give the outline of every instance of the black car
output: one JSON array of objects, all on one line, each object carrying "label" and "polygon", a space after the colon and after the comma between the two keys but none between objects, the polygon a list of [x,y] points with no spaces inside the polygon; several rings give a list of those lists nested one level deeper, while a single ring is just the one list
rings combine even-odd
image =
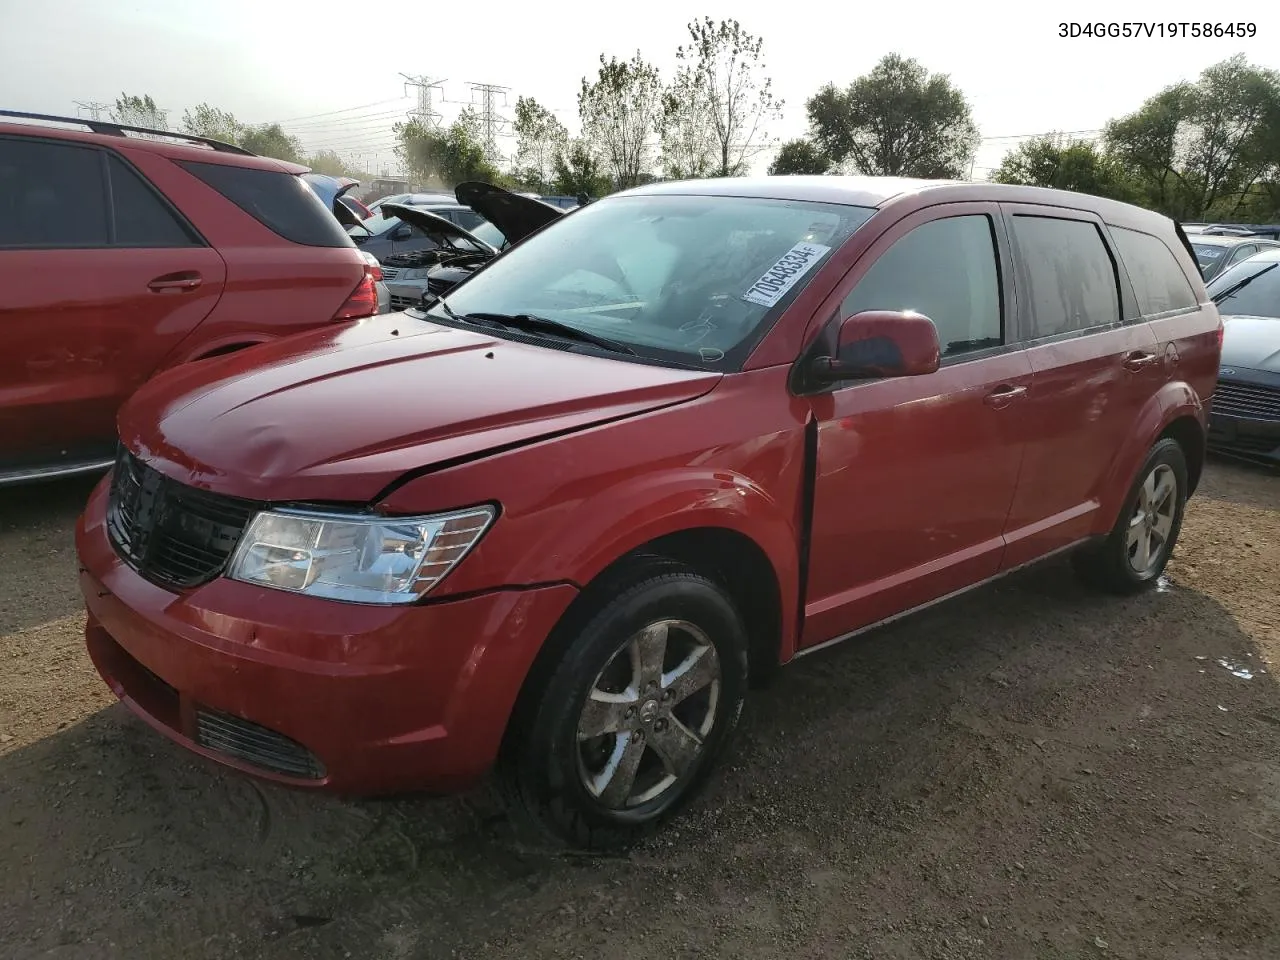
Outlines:
[{"label": "black car", "polygon": [[1213,450],[1280,467],[1280,244],[1275,246],[1220,274],[1207,288],[1223,316],[1225,330],[1219,378],[1211,408],[1209,445]]},{"label": "black car", "polygon": [[432,298],[441,296],[503,250],[566,213],[558,207],[481,182],[465,182],[455,189],[457,203],[475,214],[482,221],[470,230],[449,223],[420,208],[407,208],[400,205],[383,205],[383,211],[391,211],[433,238],[434,247],[390,256],[382,260],[382,268],[389,287],[392,309],[403,309],[420,304],[425,296]]},{"label": "black car", "polygon": [[1252,236],[1235,236],[1199,233],[1187,235],[1206,284],[1228,269],[1264,250],[1280,250],[1280,243]]}]

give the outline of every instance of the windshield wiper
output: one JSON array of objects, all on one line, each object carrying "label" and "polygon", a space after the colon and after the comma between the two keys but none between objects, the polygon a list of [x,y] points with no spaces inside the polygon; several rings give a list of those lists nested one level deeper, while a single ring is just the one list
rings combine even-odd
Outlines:
[{"label": "windshield wiper", "polygon": [[465,321],[473,320],[492,323],[509,328],[534,332],[540,332],[597,346],[610,351],[634,356],[637,352],[625,344],[611,339],[599,336],[562,322],[528,314],[510,314],[487,312],[470,313],[459,316],[445,305],[445,309],[450,318]]},{"label": "windshield wiper", "polygon": [[1244,278],[1212,298],[1212,300],[1216,305],[1229,297],[1234,295],[1250,283],[1259,277],[1280,265],[1280,261],[1270,264],[1254,274]]}]

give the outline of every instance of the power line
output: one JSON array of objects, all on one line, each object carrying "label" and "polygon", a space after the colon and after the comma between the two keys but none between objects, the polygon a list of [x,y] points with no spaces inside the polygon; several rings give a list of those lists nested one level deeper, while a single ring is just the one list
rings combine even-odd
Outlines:
[{"label": "power line", "polygon": [[102,112],[110,110],[112,105],[107,103],[92,101],[74,101],[78,109],[78,116],[82,113],[87,113],[89,118],[95,121],[100,120]]},{"label": "power line", "polygon": [[390,103],[399,102],[407,98],[401,95],[401,97],[359,105],[332,111],[276,120],[271,122],[280,124],[289,123],[300,120],[306,120],[318,117],[325,117],[352,112],[370,107],[379,106]]}]

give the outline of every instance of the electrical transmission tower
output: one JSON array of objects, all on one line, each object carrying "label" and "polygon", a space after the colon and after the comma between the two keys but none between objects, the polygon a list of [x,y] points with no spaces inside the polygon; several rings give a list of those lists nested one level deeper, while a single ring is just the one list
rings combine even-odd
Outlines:
[{"label": "electrical transmission tower", "polygon": [[497,137],[501,134],[505,134],[510,121],[498,112],[496,100],[498,96],[502,96],[502,106],[506,106],[506,93],[510,88],[495,85],[468,82],[472,92],[472,100],[474,104],[476,93],[480,94],[481,102],[481,110],[480,117],[484,150],[486,158],[491,162],[500,162],[502,158],[497,146]]},{"label": "electrical transmission tower", "polygon": [[83,115],[87,114],[88,118],[97,121],[102,119],[103,112],[111,109],[111,104],[94,101],[75,101],[78,111],[78,115]]},{"label": "electrical transmission tower", "polygon": [[425,76],[413,76],[401,73],[405,80],[406,95],[410,86],[417,90],[418,106],[409,112],[410,118],[418,121],[428,128],[438,130],[443,116],[434,108],[433,95],[438,92],[443,100],[443,84],[445,80],[438,80]]}]

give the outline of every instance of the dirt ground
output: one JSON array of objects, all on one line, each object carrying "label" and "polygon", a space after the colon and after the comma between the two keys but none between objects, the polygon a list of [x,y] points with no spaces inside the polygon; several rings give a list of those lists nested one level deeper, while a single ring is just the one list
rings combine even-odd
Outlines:
[{"label": "dirt ground", "polygon": [[872,958],[1280,958],[1280,689],[1269,665],[1280,658],[1280,476],[1214,463],[1191,507],[1166,585],[1135,600],[1102,599],[1077,586],[1063,562],[1036,569],[794,666],[751,702],[736,756],[700,802],[661,837],[624,859],[565,858],[518,849],[491,797],[349,803],[266,787],[192,759],[125,713],[94,674],[83,650],[71,533],[87,482],[0,493],[0,957],[151,960],[382,958]]}]

